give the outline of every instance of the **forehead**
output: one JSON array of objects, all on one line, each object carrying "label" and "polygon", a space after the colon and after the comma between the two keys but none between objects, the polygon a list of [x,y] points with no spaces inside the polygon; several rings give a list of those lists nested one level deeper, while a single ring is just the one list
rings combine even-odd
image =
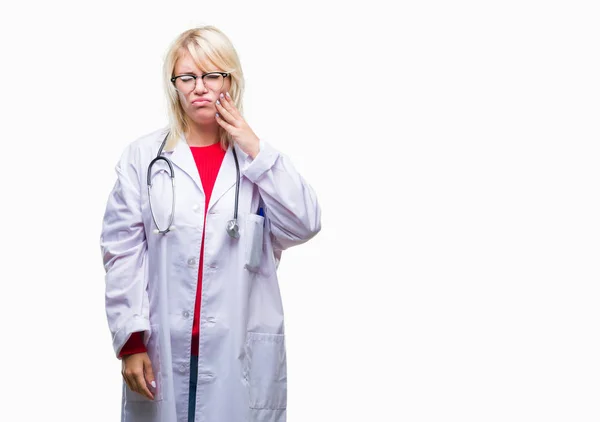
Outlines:
[{"label": "forehead", "polygon": [[201,61],[200,66],[198,66],[192,56],[186,51],[181,51],[179,56],[175,64],[175,73],[189,72],[192,73],[199,73],[206,72],[212,70],[217,70],[212,64],[205,60]]}]

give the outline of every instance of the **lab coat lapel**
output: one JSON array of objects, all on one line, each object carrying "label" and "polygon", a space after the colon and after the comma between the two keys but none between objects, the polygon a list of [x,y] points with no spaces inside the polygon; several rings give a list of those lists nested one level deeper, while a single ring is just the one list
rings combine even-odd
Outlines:
[{"label": "lab coat lapel", "polygon": [[[233,150],[234,146],[230,145],[227,150],[220,168],[212,191],[208,208],[209,211],[220,198],[230,189],[235,186],[237,178],[235,160],[233,154]],[[236,148],[237,157],[241,169],[245,155]]]},{"label": "lab coat lapel", "polygon": [[197,166],[190,148],[183,138],[180,138],[179,141],[171,153],[166,150],[165,154],[172,162],[176,166],[188,175],[194,182],[204,196],[204,192]]}]

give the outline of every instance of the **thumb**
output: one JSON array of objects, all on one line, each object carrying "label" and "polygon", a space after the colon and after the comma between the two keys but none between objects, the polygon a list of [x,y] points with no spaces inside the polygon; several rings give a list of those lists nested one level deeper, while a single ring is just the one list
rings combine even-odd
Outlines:
[{"label": "thumb", "polygon": [[144,373],[146,382],[154,388],[156,388],[156,384],[151,361],[148,356],[144,361]]}]

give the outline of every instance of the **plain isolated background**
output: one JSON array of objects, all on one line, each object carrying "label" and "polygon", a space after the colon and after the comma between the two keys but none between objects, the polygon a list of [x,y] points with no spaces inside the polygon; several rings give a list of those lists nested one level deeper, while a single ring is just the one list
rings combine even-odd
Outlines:
[{"label": "plain isolated background", "polygon": [[284,253],[279,273],[286,317],[289,379],[289,422],[372,421],[440,422],[598,421],[600,417],[599,254],[600,250],[599,151],[600,72],[598,10],[593,1],[405,1],[401,2],[214,2],[200,1],[8,2],[0,12],[2,157],[0,166],[2,247],[0,421],[119,421],[121,363],[114,358],[103,306],[104,275],[98,243],[105,202],[115,179],[114,164],[127,144],[167,123],[161,81],[162,59],[170,42],[184,29],[213,23],[228,35],[238,50],[246,77],[245,116],[253,130],[287,155],[318,193],[323,212],[321,233],[310,242]]}]

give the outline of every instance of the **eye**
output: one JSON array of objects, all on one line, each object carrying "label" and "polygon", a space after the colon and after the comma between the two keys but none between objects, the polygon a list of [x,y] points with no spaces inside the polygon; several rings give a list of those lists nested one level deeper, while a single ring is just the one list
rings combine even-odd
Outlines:
[{"label": "eye", "polygon": [[188,82],[195,79],[194,78],[194,77],[187,75],[183,76],[182,75],[179,79],[182,81],[180,82]]},{"label": "eye", "polygon": [[215,79],[215,80],[220,78],[222,76],[219,74],[208,74],[207,76],[206,74],[206,79]]}]

